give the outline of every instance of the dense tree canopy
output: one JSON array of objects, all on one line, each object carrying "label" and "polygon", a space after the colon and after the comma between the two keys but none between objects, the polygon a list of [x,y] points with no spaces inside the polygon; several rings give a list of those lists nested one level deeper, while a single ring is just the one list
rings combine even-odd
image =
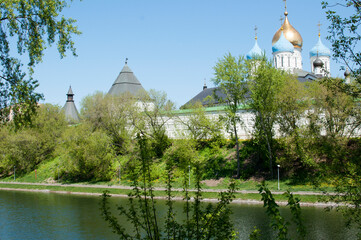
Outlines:
[{"label": "dense tree canopy", "polygon": [[[68,50],[74,55],[76,55],[72,37],[80,33],[74,25],[75,20],[61,16],[62,10],[69,5],[66,0],[6,0],[0,2],[0,110],[0,123],[10,119],[10,111],[17,127],[31,120],[31,115],[35,112],[36,104],[43,96],[35,92],[38,82],[32,78],[35,65],[42,61],[45,49],[55,43],[62,58]],[[29,70],[24,70],[24,62],[27,66]]]}]

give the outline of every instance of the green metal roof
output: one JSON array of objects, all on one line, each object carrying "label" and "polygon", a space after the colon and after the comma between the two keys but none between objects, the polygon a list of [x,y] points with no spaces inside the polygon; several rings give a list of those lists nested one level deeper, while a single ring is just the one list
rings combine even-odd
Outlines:
[{"label": "green metal roof", "polygon": [[[205,112],[215,112],[226,111],[227,106],[225,105],[221,105],[223,106],[206,107],[204,108]],[[190,114],[194,112],[194,109],[181,109],[173,111],[174,114]],[[238,106],[238,110],[244,110],[249,109],[249,106],[246,104],[242,105],[240,105]]]}]

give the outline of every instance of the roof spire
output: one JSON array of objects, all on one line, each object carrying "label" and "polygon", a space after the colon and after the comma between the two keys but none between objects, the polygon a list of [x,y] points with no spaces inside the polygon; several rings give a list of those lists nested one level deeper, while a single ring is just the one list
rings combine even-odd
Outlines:
[{"label": "roof spire", "polygon": [[320,37],[321,34],[320,34],[322,23],[321,25],[320,20],[317,25],[318,27],[318,36]]},{"label": "roof spire", "polygon": [[282,26],[283,25],[283,21],[284,19],[282,15],[281,14],[279,21],[280,19],[281,25]]},{"label": "roof spire", "polygon": [[287,0],[283,0],[285,4],[285,10],[284,15],[287,16],[288,15],[287,8]]},{"label": "roof spire", "polygon": [[203,90],[207,89],[206,80],[206,78],[204,78],[204,83]]},{"label": "roof spire", "polygon": [[256,24],[254,29],[255,31],[255,40],[257,40],[258,39],[257,34],[257,32],[258,28]]},{"label": "roof spire", "polygon": [[67,95],[67,100],[63,108],[62,109],[64,112],[66,120],[70,123],[76,123],[80,121],[79,114],[76,108],[73,98],[74,95],[70,85]]},{"label": "roof spire", "polygon": [[68,91],[69,92],[65,95],[67,95],[67,102],[73,102],[73,96],[74,96],[71,86],[71,84]]}]

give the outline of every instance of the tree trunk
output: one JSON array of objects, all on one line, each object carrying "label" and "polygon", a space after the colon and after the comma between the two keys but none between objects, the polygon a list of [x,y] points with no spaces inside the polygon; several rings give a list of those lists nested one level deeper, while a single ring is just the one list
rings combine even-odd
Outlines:
[{"label": "tree trunk", "polygon": [[239,148],[239,143],[238,139],[237,130],[236,124],[234,121],[234,131],[236,143],[236,149],[237,165],[237,179],[241,178],[240,177],[240,163]]},{"label": "tree trunk", "polygon": [[269,154],[269,166],[271,175],[271,179],[273,179],[273,172],[272,157],[272,153],[270,144],[267,132],[265,129],[263,118],[261,112],[259,112],[260,120],[263,132],[264,132],[266,139],[267,146]]}]

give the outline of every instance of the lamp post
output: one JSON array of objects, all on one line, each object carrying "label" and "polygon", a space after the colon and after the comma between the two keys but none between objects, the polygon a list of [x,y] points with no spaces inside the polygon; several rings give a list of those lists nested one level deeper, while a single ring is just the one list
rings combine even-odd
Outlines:
[{"label": "lamp post", "polygon": [[191,169],[189,164],[189,189],[190,187],[191,181],[190,176],[191,178],[190,174],[191,176],[191,170],[190,172]]},{"label": "lamp post", "polygon": [[280,165],[277,165],[278,169],[278,190],[280,190],[280,182],[279,171]]},{"label": "lamp post", "polygon": [[119,185],[121,182],[121,172],[120,165],[118,169],[118,173]]}]

